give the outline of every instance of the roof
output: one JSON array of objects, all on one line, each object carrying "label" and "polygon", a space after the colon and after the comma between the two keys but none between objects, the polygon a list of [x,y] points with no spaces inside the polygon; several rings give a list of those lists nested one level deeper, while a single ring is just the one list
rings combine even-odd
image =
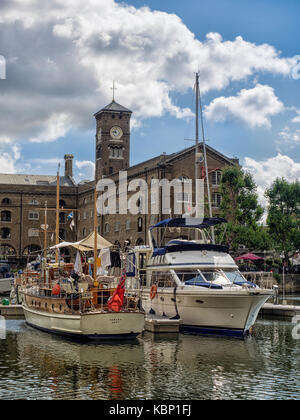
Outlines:
[{"label": "roof", "polygon": [[[13,174],[0,174],[0,184],[15,185],[19,185],[52,186],[56,186],[57,178],[56,176],[40,175]],[[72,187],[76,185],[74,181],[69,177],[64,176],[60,176],[59,181],[60,179],[60,186]]]},{"label": "roof", "polygon": [[113,100],[111,103],[106,106],[96,113],[95,112],[94,117],[103,112],[112,112],[110,111],[119,112],[124,112],[131,113],[133,112],[123,106],[119,104]]}]

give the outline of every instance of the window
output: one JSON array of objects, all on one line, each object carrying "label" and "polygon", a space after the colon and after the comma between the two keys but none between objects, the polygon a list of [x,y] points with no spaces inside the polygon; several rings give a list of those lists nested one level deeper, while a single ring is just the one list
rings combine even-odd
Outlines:
[{"label": "window", "polygon": [[119,232],[120,230],[120,223],[118,220],[115,225],[115,232]]},{"label": "window", "polygon": [[28,219],[31,220],[39,220],[39,212],[30,211],[28,214]]},{"label": "window", "polygon": [[39,205],[39,202],[35,199],[33,199],[29,201],[29,205]]},{"label": "window", "polygon": [[59,215],[59,223],[62,224],[66,223],[66,214],[64,212],[60,212]]},{"label": "window", "polygon": [[86,228],[83,228],[83,237],[85,237],[87,233]]},{"label": "window", "polygon": [[61,240],[65,240],[65,229],[59,229],[59,237]]},{"label": "window", "polygon": [[3,228],[1,228],[0,233],[0,238],[3,239],[11,239],[11,236],[10,229],[5,227]]},{"label": "window", "polygon": [[137,223],[137,228],[138,232],[142,232],[143,228],[143,221],[142,217],[139,217]]},{"label": "window", "polygon": [[129,218],[127,221],[126,219],[126,230],[130,230],[131,228],[131,222]]},{"label": "window", "polygon": [[212,206],[215,208],[219,208],[221,204],[222,198],[221,194],[219,193],[213,193],[212,196]]},{"label": "window", "polygon": [[86,210],[83,214],[83,219],[87,219],[87,213]]},{"label": "window", "polygon": [[9,211],[2,211],[1,214],[1,221],[4,222],[11,222],[11,212]]},{"label": "window", "polygon": [[105,226],[105,230],[104,228],[105,233],[109,233],[110,228],[109,223],[106,223]]},{"label": "window", "polygon": [[11,200],[9,198],[5,198],[2,200],[2,204],[11,204]]},{"label": "window", "polygon": [[66,205],[65,201],[63,200],[59,200],[59,207],[65,207]]},{"label": "window", "polygon": [[217,171],[212,172],[211,177],[212,181],[212,185],[215,186],[219,186],[221,182],[222,174],[223,173],[219,170],[215,170]]},{"label": "window", "polygon": [[150,226],[154,225],[156,222],[156,216],[155,215],[151,215],[150,220]]},{"label": "window", "polygon": [[28,237],[39,237],[39,231],[38,229],[30,228],[32,229],[28,229]]},{"label": "window", "polygon": [[109,149],[110,153],[109,157],[112,158],[123,158],[123,147],[121,147],[111,146]]}]

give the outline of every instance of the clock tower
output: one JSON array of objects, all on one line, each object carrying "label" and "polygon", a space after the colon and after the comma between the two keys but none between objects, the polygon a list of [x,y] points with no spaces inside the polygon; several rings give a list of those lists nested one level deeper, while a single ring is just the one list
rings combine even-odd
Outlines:
[{"label": "clock tower", "polygon": [[130,139],[130,120],[132,112],[126,108],[113,101],[94,115],[96,120],[96,184],[103,176],[106,177],[113,173],[125,170],[129,167]]}]

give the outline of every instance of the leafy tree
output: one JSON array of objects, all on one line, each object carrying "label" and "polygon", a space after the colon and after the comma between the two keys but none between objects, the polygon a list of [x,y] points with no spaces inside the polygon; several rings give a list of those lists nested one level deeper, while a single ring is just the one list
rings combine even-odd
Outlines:
[{"label": "leafy tree", "polygon": [[220,188],[220,192],[222,195],[222,200],[220,208],[221,216],[227,219],[228,223],[218,229],[217,234],[218,241],[226,242],[232,250],[236,250],[240,245],[244,245],[250,249],[270,249],[270,239],[265,228],[259,223],[263,215],[264,210],[258,202],[258,197],[256,189],[256,185],[251,174],[247,173],[240,166],[236,165],[225,167],[222,173],[222,178]]},{"label": "leafy tree", "polygon": [[290,183],[282,177],[275,180],[270,189],[267,190],[265,194],[269,201],[267,222],[270,234],[274,240],[278,249],[284,254],[285,262],[300,249],[300,183],[297,181]]}]

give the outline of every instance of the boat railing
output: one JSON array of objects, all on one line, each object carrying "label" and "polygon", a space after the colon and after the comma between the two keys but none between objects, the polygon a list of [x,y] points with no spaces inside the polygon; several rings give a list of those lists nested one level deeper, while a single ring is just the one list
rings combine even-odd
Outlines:
[{"label": "boat railing", "polygon": [[251,282],[262,288],[272,289],[274,284],[276,284],[276,280],[275,280],[272,272],[256,271],[258,272],[252,271],[248,272],[241,272],[241,273],[246,279],[246,280]]}]

